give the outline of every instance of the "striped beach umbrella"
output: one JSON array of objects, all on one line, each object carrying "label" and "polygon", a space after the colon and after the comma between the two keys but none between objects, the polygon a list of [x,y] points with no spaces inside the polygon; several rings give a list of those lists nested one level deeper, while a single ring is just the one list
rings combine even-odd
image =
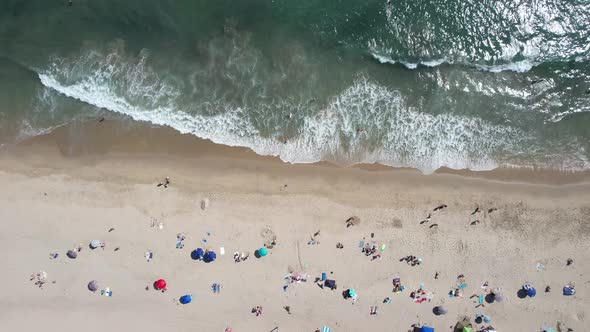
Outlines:
[{"label": "striped beach umbrella", "polygon": [[323,326],[322,328],[322,332],[331,332],[331,328],[327,326]]}]

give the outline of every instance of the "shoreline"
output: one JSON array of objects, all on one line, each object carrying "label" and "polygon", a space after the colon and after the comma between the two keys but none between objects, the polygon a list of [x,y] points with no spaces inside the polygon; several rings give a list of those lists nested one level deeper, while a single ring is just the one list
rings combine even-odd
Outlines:
[{"label": "shoreline", "polygon": [[25,150],[32,149],[49,151],[55,147],[59,156],[56,160],[83,160],[88,161],[105,157],[115,157],[122,154],[153,158],[160,156],[185,160],[206,157],[238,159],[268,164],[277,167],[302,169],[307,168],[331,168],[335,170],[361,170],[370,173],[393,173],[424,177],[427,181],[441,177],[456,176],[461,178],[497,182],[548,185],[570,185],[590,183],[590,170],[582,171],[569,171],[523,167],[501,167],[486,171],[459,170],[442,167],[431,174],[424,174],[416,168],[394,167],[378,163],[370,164],[361,163],[348,166],[342,166],[330,161],[323,161],[311,163],[288,163],[275,156],[265,156],[257,154],[249,148],[222,145],[188,134],[182,134],[169,127],[153,126],[145,123],[120,120],[108,120],[101,123],[91,122],[76,122],[61,126],[46,134],[41,134],[17,143],[0,147],[0,156],[15,154],[26,154]]}]

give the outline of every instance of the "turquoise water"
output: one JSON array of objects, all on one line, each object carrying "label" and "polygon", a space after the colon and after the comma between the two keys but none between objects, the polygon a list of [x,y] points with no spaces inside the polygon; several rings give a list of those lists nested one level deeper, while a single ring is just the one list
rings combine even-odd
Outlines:
[{"label": "turquoise water", "polygon": [[0,143],[10,143],[47,131],[66,123],[105,116],[164,125],[222,144],[249,147],[260,154],[276,155],[288,162],[336,161],[343,164],[366,162],[415,167],[428,173],[442,166],[480,170],[505,165],[536,166],[563,169],[588,169],[590,165],[590,2],[561,0],[550,2],[520,1],[389,1],[262,1],[258,0],[176,1],[155,0],[111,1],[74,0],[71,8],[61,1],[1,1],[0,7]]}]

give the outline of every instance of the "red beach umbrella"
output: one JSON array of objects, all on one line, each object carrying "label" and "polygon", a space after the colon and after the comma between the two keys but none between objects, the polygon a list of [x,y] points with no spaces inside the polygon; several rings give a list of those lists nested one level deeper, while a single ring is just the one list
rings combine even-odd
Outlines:
[{"label": "red beach umbrella", "polygon": [[163,279],[158,279],[154,284],[154,288],[157,290],[162,290],[166,289],[167,285],[166,281]]}]

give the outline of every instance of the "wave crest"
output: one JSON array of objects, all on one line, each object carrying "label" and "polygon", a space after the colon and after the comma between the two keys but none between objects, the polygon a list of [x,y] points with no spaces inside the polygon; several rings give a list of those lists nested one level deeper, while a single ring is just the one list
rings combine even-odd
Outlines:
[{"label": "wave crest", "polygon": [[39,74],[41,84],[67,96],[101,108],[129,116],[133,119],[171,127],[182,133],[189,133],[224,145],[249,147],[258,154],[279,156],[284,161],[299,163],[333,160],[343,164],[380,162],[388,165],[414,167],[428,173],[442,166],[479,170],[494,168],[498,154],[512,149],[523,136],[518,130],[505,126],[492,125],[480,119],[445,114],[431,115],[407,107],[402,95],[364,77],[358,78],[352,85],[330,98],[318,112],[305,115],[286,142],[285,127],[262,128],[253,121],[272,122],[289,126],[290,119],[252,119],[252,113],[272,117],[272,112],[261,110],[274,108],[301,109],[302,105],[287,99],[281,101],[240,107],[220,100],[215,104],[184,101],[179,85],[157,73],[147,63],[148,54],[144,51],[132,61],[124,57],[116,50],[105,56],[95,52],[89,52],[75,61],[56,60],[49,69]]}]

